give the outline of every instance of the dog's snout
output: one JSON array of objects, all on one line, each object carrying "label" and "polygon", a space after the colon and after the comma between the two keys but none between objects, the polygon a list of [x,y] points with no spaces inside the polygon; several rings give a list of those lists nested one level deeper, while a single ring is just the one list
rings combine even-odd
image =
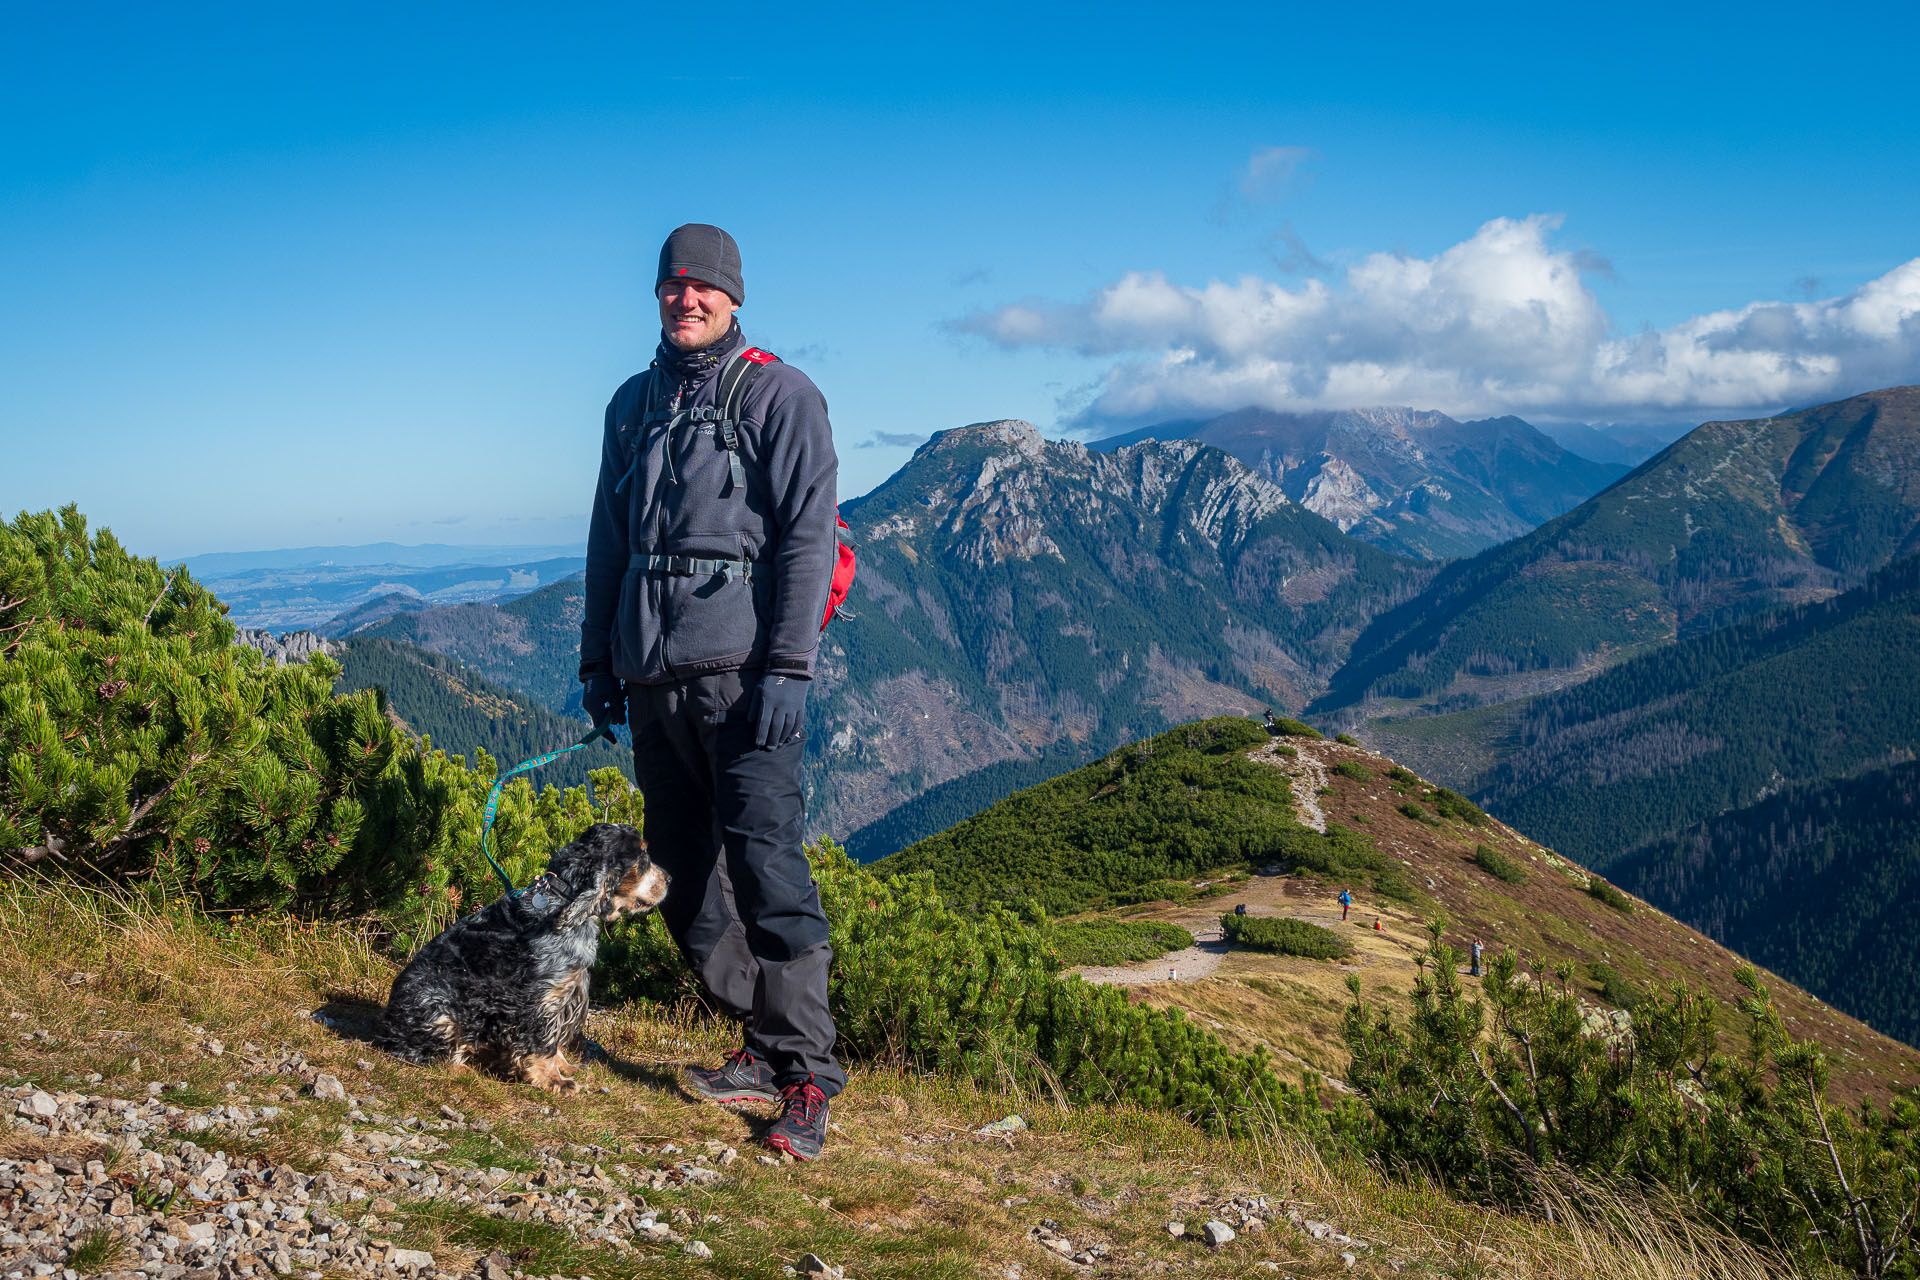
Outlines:
[{"label": "dog's snout", "polygon": [[667,894],[670,883],[670,876],[659,866],[650,864],[641,877],[638,897],[647,909],[657,907]]}]

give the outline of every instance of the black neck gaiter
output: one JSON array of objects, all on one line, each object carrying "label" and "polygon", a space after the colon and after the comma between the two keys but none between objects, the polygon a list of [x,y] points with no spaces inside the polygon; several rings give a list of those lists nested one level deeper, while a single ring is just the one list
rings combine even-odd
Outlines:
[{"label": "black neck gaiter", "polygon": [[741,334],[740,321],[735,317],[727,334],[707,346],[691,351],[684,351],[663,337],[656,350],[655,365],[677,380],[676,394],[689,394],[709,377],[719,365],[724,355],[733,348]]}]

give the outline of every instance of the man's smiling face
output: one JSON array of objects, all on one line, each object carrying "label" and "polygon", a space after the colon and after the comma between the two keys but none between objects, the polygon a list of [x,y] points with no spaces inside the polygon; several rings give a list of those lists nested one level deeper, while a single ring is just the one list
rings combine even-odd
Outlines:
[{"label": "man's smiling face", "polygon": [[729,332],[736,305],[724,290],[689,277],[677,277],[661,283],[658,290],[662,328],[667,340],[682,351],[699,350],[719,340]]}]

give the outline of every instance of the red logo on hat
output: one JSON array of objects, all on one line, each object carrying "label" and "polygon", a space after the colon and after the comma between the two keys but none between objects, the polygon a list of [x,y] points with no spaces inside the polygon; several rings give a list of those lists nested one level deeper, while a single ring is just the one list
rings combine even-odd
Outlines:
[{"label": "red logo on hat", "polygon": [[688,274],[689,268],[683,267],[676,272],[677,275],[684,276]]}]

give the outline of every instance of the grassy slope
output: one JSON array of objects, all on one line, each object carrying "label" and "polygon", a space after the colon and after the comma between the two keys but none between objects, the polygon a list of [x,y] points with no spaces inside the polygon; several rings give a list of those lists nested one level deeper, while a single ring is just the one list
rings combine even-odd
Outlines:
[{"label": "grassy slope", "polygon": [[[1369,999],[1410,991],[1415,975],[1413,956],[1425,943],[1425,919],[1436,906],[1450,922],[1445,941],[1463,951],[1476,937],[1494,949],[1511,945],[1526,967],[1549,973],[1564,962],[1591,1003],[1602,1004],[1586,965],[1603,961],[1640,987],[1676,978],[1705,986],[1721,1000],[1723,1044],[1744,1044],[1733,1005],[1739,991],[1732,976],[1741,957],[1644,902],[1626,916],[1587,894],[1587,873],[1495,820],[1476,828],[1456,819],[1421,822],[1400,812],[1403,805],[1420,801],[1427,789],[1385,777],[1392,761],[1342,743],[1295,738],[1281,740],[1300,754],[1290,759],[1257,746],[1252,757],[1292,775],[1296,804],[1311,796],[1329,822],[1366,835],[1380,852],[1403,864],[1423,900],[1418,906],[1369,893],[1362,884],[1317,877],[1254,876],[1226,895],[1183,905],[1168,903],[1104,914],[1179,924],[1200,937],[1218,933],[1218,916],[1244,902],[1252,914],[1287,915],[1349,932],[1359,951],[1350,965],[1233,951],[1215,962],[1198,956],[1160,958],[1137,966],[1133,998],[1198,1014],[1237,1050],[1263,1043],[1287,1059],[1337,1077],[1346,1063],[1338,1019],[1348,1000],[1343,984],[1348,972],[1358,972]],[[1832,1053],[1836,1099],[1886,1098],[1894,1084],[1920,1082],[1920,1055],[1775,976],[1767,976],[1775,1001],[1796,1033],[1819,1039]],[[1527,868],[1526,884],[1503,883],[1472,864],[1474,849],[1485,842]],[[1345,926],[1335,899],[1344,883],[1352,883],[1358,903]],[[1342,762],[1353,762],[1376,776],[1366,783],[1335,771]],[[1194,981],[1162,981],[1169,964],[1190,975],[1215,965]]]},{"label": "grassy slope", "polygon": [[[645,1192],[645,1203],[692,1214],[715,1257],[697,1262],[674,1245],[641,1243],[624,1258],[541,1222],[488,1218],[448,1199],[410,1199],[398,1191],[377,1233],[432,1252],[441,1271],[466,1274],[481,1254],[499,1245],[529,1274],[774,1277],[810,1250],[863,1279],[1083,1274],[1130,1275],[1176,1267],[1191,1276],[1297,1275],[1757,1277],[1771,1273],[1735,1244],[1662,1226],[1656,1215],[1616,1213],[1608,1230],[1563,1202],[1553,1224],[1467,1206],[1364,1168],[1331,1167],[1286,1141],[1217,1141],[1164,1116],[1123,1109],[1064,1109],[1043,1098],[1000,1095],[869,1065],[836,1105],[830,1157],[812,1166],[734,1162],[722,1183]],[[494,1123],[494,1140],[462,1135],[428,1158],[464,1168],[536,1171],[546,1156],[613,1160],[577,1147],[609,1148],[646,1167],[661,1143],[748,1145],[754,1114],[688,1102],[670,1083],[680,1063],[717,1057],[728,1046],[724,1032],[683,1013],[634,1008],[596,1014],[590,1030],[612,1057],[581,1071],[582,1092],[564,1100],[462,1071],[413,1067],[380,1055],[361,1040],[395,970],[349,928],[270,919],[210,921],[173,908],[127,907],[70,888],[12,881],[0,888],[1,1081],[133,1099],[165,1080],[183,1123],[214,1102],[276,1102],[285,1112],[258,1132],[216,1138],[235,1165],[261,1160],[320,1171],[343,1146],[343,1130],[380,1127],[290,1088],[288,1076],[246,1062],[298,1052],[378,1113],[434,1118],[443,1104]],[[1237,1193],[1272,1196],[1279,1219],[1215,1253],[1163,1229],[1171,1217],[1196,1224]],[[104,1155],[105,1137],[36,1138],[0,1119],[0,1161],[67,1153]],[[1105,1242],[1112,1252],[1097,1269],[1079,1270],[1043,1251],[1026,1233],[1044,1218],[1077,1242]],[[1333,1248],[1289,1227],[1288,1209],[1373,1242],[1350,1271]],[[969,1130],[1017,1109],[1033,1123],[1029,1132],[989,1140]],[[232,1047],[217,1058],[206,1047],[214,1038]],[[176,1217],[208,1216],[177,1204]]]}]

